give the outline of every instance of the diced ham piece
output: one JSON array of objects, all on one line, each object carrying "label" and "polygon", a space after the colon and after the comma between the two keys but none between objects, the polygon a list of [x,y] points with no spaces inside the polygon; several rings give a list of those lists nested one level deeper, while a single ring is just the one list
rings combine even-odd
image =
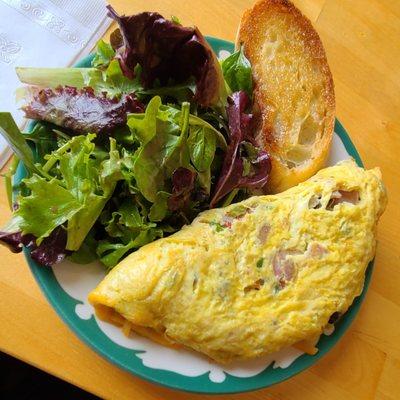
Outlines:
[{"label": "diced ham piece", "polygon": [[222,225],[225,227],[230,229],[232,226],[232,224],[234,220],[235,219],[227,215],[224,215],[222,219]]},{"label": "diced ham piece", "polygon": [[258,234],[258,238],[261,244],[265,244],[267,240],[269,233],[271,229],[270,225],[266,224],[263,224],[260,229]]},{"label": "diced ham piece", "polygon": [[261,288],[264,284],[264,280],[262,279],[258,279],[258,280],[253,283],[254,284],[249,285],[244,288],[244,292],[246,293],[251,290],[260,290]]},{"label": "diced ham piece", "polygon": [[313,258],[320,258],[324,255],[328,253],[327,249],[322,245],[318,243],[314,242],[308,246],[308,255]]},{"label": "diced ham piece", "polygon": [[273,261],[273,268],[274,274],[278,281],[281,288],[284,288],[287,282],[289,282],[293,280],[295,276],[295,267],[292,259],[287,258],[288,255],[301,254],[297,251],[293,251],[281,250],[275,254]]}]

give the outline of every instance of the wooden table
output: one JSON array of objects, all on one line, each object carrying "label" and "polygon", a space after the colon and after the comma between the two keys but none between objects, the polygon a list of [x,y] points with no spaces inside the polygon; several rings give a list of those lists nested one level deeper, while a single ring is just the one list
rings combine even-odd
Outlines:
[{"label": "wooden table", "polygon": [[[367,167],[380,166],[388,189],[390,202],[379,226],[379,242],[371,287],[357,319],[340,343],[324,358],[313,367],[288,381],[265,390],[241,395],[217,396],[212,399],[350,399],[400,399],[400,215],[398,202],[400,193],[400,72],[400,2],[396,0],[297,0],[296,4],[312,21],[323,39],[336,85],[337,115],[351,135]],[[22,256],[12,254],[2,247],[0,252],[0,349],[103,398],[128,399],[172,399],[176,400],[201,397],[172,391],[143,381],[115,367],[88,348],[65,326],[47,302],[34,281]],[[150,0],[143,2],[128,0],[116,0],[111,2],[119,12],[132,13],[140,11],[145,3],[145,9],[157,11],[166,16],[175,15],[186,25],[197,24],[203,33],[233,41],[241,13],[252,4],[252,0]],[[0,197],[0,224],[4,224],[10,215],[3,188]]]}]

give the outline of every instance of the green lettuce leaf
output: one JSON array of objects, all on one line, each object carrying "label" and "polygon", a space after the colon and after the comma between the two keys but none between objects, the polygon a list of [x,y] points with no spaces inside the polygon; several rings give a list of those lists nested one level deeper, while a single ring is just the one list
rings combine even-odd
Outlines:
[{"label": "green lettuce leaf", "polygon": [[161,101],[160,96],[156,96],[150,101],[145,114],[132,114],[128,116],[128,125],[141,144],[135,155],[135,161],[133,165],[133,171],[137,186],[140,191],[148,201],[154,203],[158,192],[164,190],[165,183],[166,179],[170,178],[174,170],[179,167],[181,159],[177,152],[182,142],[179,121],[180,116],[179,111],[171,107],[165,107],[160,111]]},{"label": "green lettuce leaf", "polygon": [[155,224],[147,223],[145,217],[140,212],[137,204],[130,199],[124,201],[118,209],[117,211],[112,212],[111,219],[104,221],[105,229],[111,237],[118,238],[122,238],[122,241],[127,242],[138,235],[141,230],[146,230],[156,226]]},{"label": "green lettuce leaf", "polygon": [[171,194],[167,192],[161,191],[157,193],[155,201],[151,207],[150,210],[149,216],[149,220],[153,222],[159,222],[161,221],[167,216],[168,212],[168,199],[170,198]]},{"label": "green lettuce leaf", "polygon": [[192,101],[195,93],[196,87],[194,80],[189,80],[188,82],[171,86],[164,86],[154,87],[150,89],[146,89],[138,88],[138,91],[136,93],[139,98],[144,100],[149,97],[160,96],[163,102],[168,102],[168,100],[175,100],[179,104],[180,104],[186,101]]},{"label": "green lettuce leaf", "polygon": [[115,57],[115,52],[111,45],[110,44],[105,42],[101,39],[97,44],[96,51],[95,55],[91,63],[92,67],[98,68],[101,67],[108,66],[113,58]]},{"label": "green lettuce leaf", "polygon": [[224,135],[207,122],[196,116],[190,114],[190,104],[186,102],[182,103],[181,109],[161,104],[160,96],[154,96],[147,107],[145,114],[128,114],[128,125],[134,138],[141,144],[134,156],[133,173],[138,190],[142,193],[146,200],[152,203],[156,202],[158,192],[167,191],[171,188],[170,180],[174,171],[180,167],[204,173],[201,183],[209,193],[211,181],[210,167],[213,161],[217,146],[223,149],[227,147]]},{"label": "green lettuce leaf", "polygon": [[[130,94],[136,92],[142,88],[139,78],[141,74],[137,74],[134,79],[130,79],[125,76],[122,72],[118,60],[113,59],[109,64],[107,68],[103,74],[103,84],[101,81],[97,82],[95,81],[96,86],[95,90],[102,92],[107,92],[111,96],[119,96],[124,93]],[[90,78],[88,85],[93,87]]]},{"label": "green lettuce leaf", "polygon": [[30,195],[19,199],[19,208],[14,214],[19,220],[19,228],[23,234],[30,233],[37,237],[37,245],[46,237],[58,226],[69,220],[83,208],[83,204],[67,189],[60,186],[56,180],[49,181],[33,173],[32,177],[23,180],[24,185],[30,190]]},{"label": "green lettuce leaf", "polygon": [[80,264],[88,264],[98,259],[97,255],[96,250],[98,243],[94,236],[93,228],[86,237],[78,250],[72,253],[68,258],[70,260],[75,263]]},{"label": "green lettuce leaf", "polygon": [[134,132],[136,137],[142,145],[145,145],[153,139],[156,134],[157,130],[157,117],[161,103],[161,99],[159,96],[155,96],[150,101],[147,106],[144,114],[130,114],[128,121],[128,126],[130,130]]},{"label": "green lettuce leaf", "polygon": [[[16,68],[16,72],[21,82],[26,84],[49,88],[55,88],[59,86],[71,86],[80,89],[89,86],[98,94],[105,92],[111,97],[119,96],[125,93],[130,94],[142,88],[140,81],[140,73],[134,79],[130,79],[124,76],[117,60],[112,60],[104,71],[99,68],[32,68],[22,67]],[[24,96],[30,96],[29,90]]]},{"label": "green lettuce leaf", "polygon": [[39,169],[46,177],[35,174],[30,178],[23,181],[25,186],[30,193],[26,196],[22,196],[18,199],[19,207],[15,214],[19,219],[19,227],[24,234],[33,234],[37,239],[38,244],[54,230],[57,226],[66,225],[67,235],[66,249],[75,251],[79,249],[88,233],[98,218],[105,205],[112,195],[118,180],[122,179],[122,175],[119,171],[119,153],[116,149],[115,139],[110,139],[110,150],[107,159],[97,159],[94,141],[96,135],[89,134],[85,136],[76,136],[46,157],[46,163]]},{"label": "green lettuce leaf", "polygon": [[25,67],[17,67],[16,72],[19,79],[22,83],[43,87],[47,87],[54,88],[58,86],[71,86],[79,88],[79,89],[89,85],[96,89],[96,84],[100,81],[102,86],[104,83],[103,73],[100,69],[94,68],[47,68]]},{"label": "green lettuce leaf", "polygon": [[211,188],[211,172],[210,168],[202,172],[198,172],[198,178],[200,186],[204,189],[204,192],[208,195],[210,194]]},{"label": "green lettuce leaf", "polygon": [[69,250],[78,250],[89,231],[99,216],[114,190],[117,182],[121,177],[118,170],[119,161],[119,157],[118,153],[115,149],[115,143],[111,139],[110,160],[106,160],[99,164],[99,161],[91,157],[95,148],[93,141],[96,136],[93,134],[85,136],[78,136],[73,138],[69,143],[69,150],[59,156],[59,170],[68,190],[74,195],[83,206],[81,210],[69,220],[67,228],[68,235],[66,248]]},{"label": "green lettuce leaf", "polygon": [[96,250],[101,262],[110,268],[116,265],[122,257],[132,250],[163,236],[163,230],[154,223],[147,220],[147,208],[141,207],[137,197],[131,197],[128,199],[124,200],[117,210],[112,213],[110,218],[105,211],[101,219],[109,238],[99,242]]}]

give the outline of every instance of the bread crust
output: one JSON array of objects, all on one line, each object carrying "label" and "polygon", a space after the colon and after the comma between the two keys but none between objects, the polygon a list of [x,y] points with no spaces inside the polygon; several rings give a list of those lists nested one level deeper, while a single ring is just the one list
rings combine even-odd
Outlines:
[{"label": "bread crust", "polygon": [[243,45],[245,54],[252,64],[254,83],[254,111],[256,123],[257,137],[262,147],[270,153],[272,161],[272,170],[268,190],[272,193],[280,192],[307,179],[323,167],[329,152],[333,134],[335,115],[335,98],[333,81],[323,46],[318,34],[310,22],[289,0],[260,0],[250,9],[246,11],[242,17],[237,36],[237,46]]}]

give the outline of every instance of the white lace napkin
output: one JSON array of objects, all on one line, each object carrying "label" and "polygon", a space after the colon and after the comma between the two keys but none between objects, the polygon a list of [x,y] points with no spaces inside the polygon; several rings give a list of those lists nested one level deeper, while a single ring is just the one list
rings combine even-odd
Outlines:
[{"label": "white lace napkin", "polygon": [[[89,53],[108,28],[112,21],[107,17],[106,0],[0,0],[0,111],[10,111],[20,126],[23,122],[23,113],[19,110],[15,100],[15,90],[20,84],[15,72],[15,66],[46,67],[56,67],[69,66],[83,56]],[[2,137],[0,137],[0,168],[4,164],[10,155],[10,151]]]}]

